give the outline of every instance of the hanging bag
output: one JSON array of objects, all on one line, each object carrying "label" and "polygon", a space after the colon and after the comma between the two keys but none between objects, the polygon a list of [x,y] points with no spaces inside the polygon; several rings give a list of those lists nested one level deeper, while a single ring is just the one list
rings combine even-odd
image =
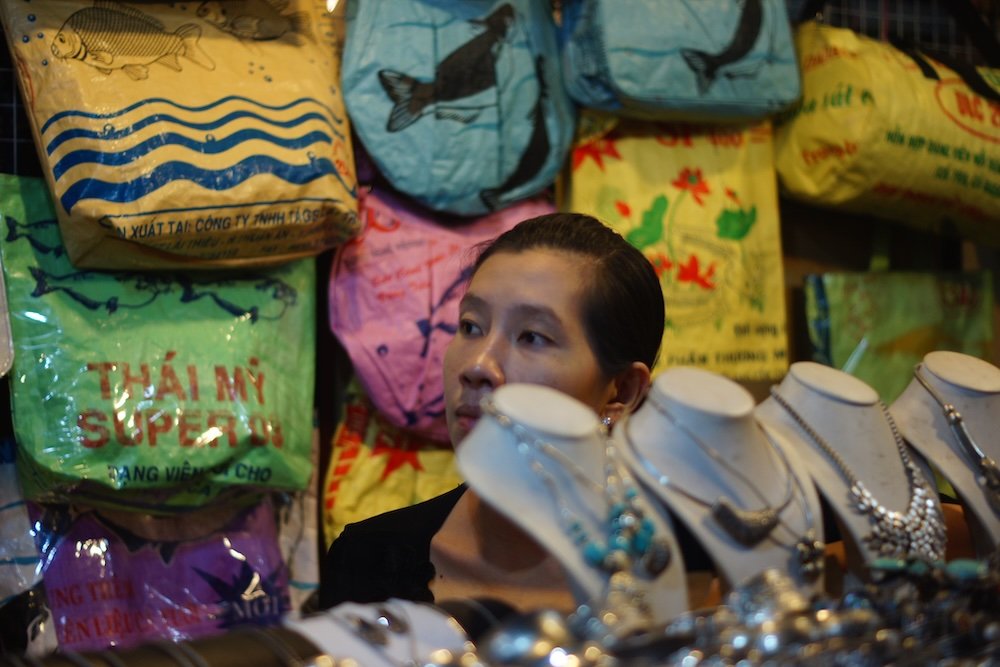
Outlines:
[{"label": "hanging bag", "polygon": [[958,67],[965,75],[915,51],[905,52],[895,46],[840,28],[808,21],[797,28],[796,39],[804,80],[802,105],[791,119],[779,125],[776,132],[776,164],[783,191],[792,198],[815,205],[878,217],[935,232],[957,234],[979,243],[1000,244],[1000,128],[1000,69]]},{"label": "hanging bag", "polygon": [[784,0],[570,0],[565,3],[561,32],[564,75],[569,96],[583,106],[621,114],[661,119],[698,120],[726,120],[759,118],[776,113],[796,102],[800,95],[800,79]]},{"label": "hanging bag", "polygon": [[80,268],[214,268],[272,264],[317,254],[346,240],[356,233],[356,189],[350,134],[337,84],[338,64],[326,11],[314,0],[287,0],[283,2],[119,2],[112,0],[49,0],[35,3],[2,0],[0,15],[14,57],[23,100],[71,263]]},{"label": "hanging bag", "polygon": [[606,115],[584,114],[580,125],[588,127],[574,150],[563,203],[565,209],[591,214],[606,222],[646,255],[658,274],[663,291],[667,318],[662,349],[655,371],[674,366],[694,366],[746,381],[782,377],[787,369],[787,339],[777,191],[773,168],[771,124],[767,121],[745,126],[701,126],[614,119]]},{"label": "hanging bag", "polygon": [[394,187],[432,209],[463,215],[481,215],[540,192],[553,183],[571,143],[575,112],[562,84],[554,23],[547,0],[445,0],[355,0],[347,8],[342,87],[353,126],[376,166]]}]

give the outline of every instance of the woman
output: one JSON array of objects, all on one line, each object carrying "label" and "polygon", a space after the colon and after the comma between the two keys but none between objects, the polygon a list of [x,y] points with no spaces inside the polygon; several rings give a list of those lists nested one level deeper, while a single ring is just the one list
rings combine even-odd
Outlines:
[{"label": "woman", "polygon": [[[608,424],[637,407],[646,393],[664,329],[664,303],[657,276],[646,258],[618,234],[590,216],[560,212],[524,221],[488,244],[478,255],[467,291],[460,304],[458,330],[444,357],[446,419],[451,440],[457,448],[481,416],[479,400],[506,382],[526,382],[551,386],[589,405]],[[422,601],[462,598],[493,598],[522,611],[543,608],[571,611],[575,606],[560,565],[526,533],[484,503],[464,485],[434,499],[347,526],[325,557],[321,606],[325,608],[347,601],[374,602],[392,597]]]}]

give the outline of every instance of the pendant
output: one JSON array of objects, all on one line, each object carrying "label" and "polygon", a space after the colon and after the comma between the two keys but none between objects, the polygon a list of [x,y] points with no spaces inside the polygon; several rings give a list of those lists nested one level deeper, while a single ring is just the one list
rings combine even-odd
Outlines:
[{"label": "pendant", "polygon": [[721,496],[712,506],[711,513],[714,520],[728,535],[741,544],[747,547],[752,547],[759,543],[769,535],[777,525],[779,521],[778,513],[770,507],[760,510],[744,510],[733,506],[727,498]]},{"label": "pendant", "polygon": [[825,544],[821,541],[816,539],[811,532],[803,536],[795,545],[800,570],[804,578],[808,581],[813,582],[822,574],[825,564]]},{"label": "pendant", "polygon": [[991,508],[996,514],[1000,515],[1000,470],[995,461],[987,457],[985,457],[980,460],[979,466],[982,474],[977,477],[977,481],[982,489],[987,501]]},{"label": "pendant", "polygon": [[652,580],[657,577],[668,568],[672,560],[672,554],[669,542],[665,539],[661,538],[657,538],[652,540],[640,557],[638,563],[643,572]]}]

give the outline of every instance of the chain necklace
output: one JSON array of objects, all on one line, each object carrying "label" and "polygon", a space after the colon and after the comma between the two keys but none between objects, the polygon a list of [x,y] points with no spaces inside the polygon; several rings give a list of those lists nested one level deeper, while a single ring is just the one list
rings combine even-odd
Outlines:
[{"label": "chain necklace", "polygon": [[[488,395],[480,401],[483,412],[493,417],[500,426],[511,431],[517,440],[517,450],[546,488],[557,508],[562,527],[589,566],[608,575],[602,598],[598,602],[599,608],[583,603],[574,615],[586,635],[600,636],[609,641],[647,630],[653,620],[653,612],[636,577],[653,580],[666,570],[672,559],[671,545],[666,538],[656,534],[656,527],[641,505],[637,487],[618,458],[611,440],[602,428],[601,434],[605,444],[604,485],[592,480],[571,457],[549,442],[533,436],[525,428],[497,409]],[[589,522],[603,524],[605,536],[598,539],[589,534],[582,518],[571,509],[556,479],[542,461],[539,455],[558,465],[606,500],[606,514],[602,517],[591,517]]]},{"label": "chain necklace", "polygon": [[[662,485],[673,489],[693,502],[710,509],[712,517],[721,528],[734,539],[747,547],[754,546],[766,538],[782,547],[791,548],[795,555],[795,561],[805,579],[813,581],[823,572],[825,544],[816,538],[814,516],[809,506],[805,490],[801,482],[793,472],[785,454],[773,441],[765,430],[761,429],[769,444],[778,454],[787,475],[788,491],[782,502],[776,507],[767,506],[761,510],[744,510],[733,507],[728,499],[721,495],[715,502],[707,501],[680,487],[663,472],[638,449],[630,434],[630,421],[626,420],[623,426],[624,441],[643,467]],[[679,427],[683,432],[715,461],[737,476],[762,502],[767,503],[766,497],[748,478],[733,467],[716,451],[702,441],[648,396],[648,401],[669,420]],[[798,491],[806,524],[806,531],[799,536],[794,529],[781,519],[781,515],[795,496],[794,490]],[[779,523],[792,534],[798,536],[792,546],[774,538],[773,531]]]},{"label": "chain necklace", "polygon": [[855,511],[868,517],[872,532],[862,538],[868,548],[882,556],[900,558],[918,556],[935,561],[943,558],[946,539],[943,519],[933,497],[933,491],[910,456],[894,420],[883,402],[879,401],[879,406],[892,432],[897,451],[907,473],[910,497],[905,514],[887,509],[875,498],[832,446],[818,434],[775,388],[771,387],[770,394],[774,399],[823,452],[849,485],[849,498]]},{"label": "chain necklace", "polygon": [[922,373],[922,364],[917,364],[914,369],[914,376],[941,408],[956,442],[970,462],[977,467],[980,474],[976,475],[976,480],[983,492],[992,510],[1000,516],[1000,468],[994,460],[985,454],[972,437],[961,415],[955,406],[947,402],[931,385]]}]

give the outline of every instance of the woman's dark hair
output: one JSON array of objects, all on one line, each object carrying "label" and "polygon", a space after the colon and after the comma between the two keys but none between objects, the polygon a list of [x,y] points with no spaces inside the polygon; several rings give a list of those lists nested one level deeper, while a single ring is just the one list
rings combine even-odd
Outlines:
[{"label": "woman's dark hair", "polygon": [[592,261],[594,270],[583,278],[588,281],[583,308],[584,328],[602,371],[609,377],[617,375],[635,361],[641,361],[652,369],[657,357],[664,331],[665,309],[661,286],[652,265],[641,252],[616,232],[592,216],[578,213],[553,213],[526,220],[484,245],[473,266],[474,274],[490,256],[499,253],[516,253],[538,248],[552,249],[578,254]]}]

